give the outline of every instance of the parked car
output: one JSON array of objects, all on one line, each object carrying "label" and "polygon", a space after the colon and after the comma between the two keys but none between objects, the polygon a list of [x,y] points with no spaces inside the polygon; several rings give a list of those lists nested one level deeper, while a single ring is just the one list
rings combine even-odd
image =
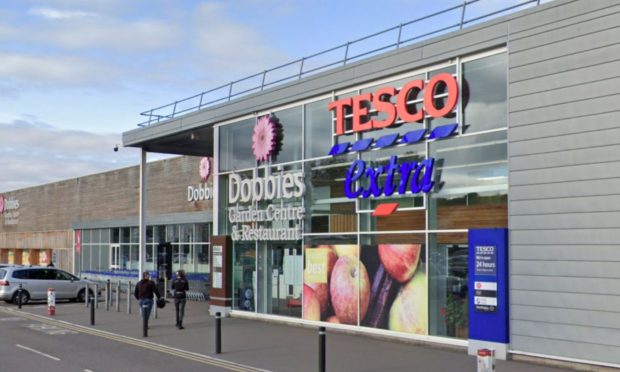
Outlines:
[{"label": "parked car", "polygon": [[[10,303],[17,302],[18,291],[20,283],[22,286],[21,303],[24,304],[31,300],[42,300],[47,299],[47,294],[48,288],[54,288],[56,299],[66,299],[74,301],[84,302],[86,298],[85,293],[85,287],[87,283],[94,286],[95,283],[89,280],[79,278],[65,271],[51,267],[38,267],[8,266],[0,269],[0,299]],[[89,294],[94,295],[93,290],[89,288]]]}]

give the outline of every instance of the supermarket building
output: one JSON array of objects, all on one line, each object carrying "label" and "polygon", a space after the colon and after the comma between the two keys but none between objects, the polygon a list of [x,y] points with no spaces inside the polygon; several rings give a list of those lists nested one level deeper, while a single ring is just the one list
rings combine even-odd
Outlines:
[{"label": "supermarket building", "polygon": [[[345,61],[342,65],[305,74],[302,59],[298,78],[270,84],[266,73],[257,75],[260,88],[235,95],[231,83],[227,99],[215,103],[204,94],[149,112],[149,122],[123,135],[124,145],[143,149],[140,167],[126,169],[126,184],[114,182],[114,172],[102,174],[99,184],[112,198],[130,188],[133,207],[125,211],[93,205],[68,216],[70,237],[64,237],[75,270],[156,269],[160,243],[171,242],[174,269],[192,265],[190,271],[209,274],[212,307],[234,315],[326,326],[394,337],[471,347],[490,344],[502,355],[520,355],[615,367],[620,367],[620,195],[615,191],[620,185],[620,130],[615,123],[620,111],[620,4],[614,1],[556,0],[424,40],[404,42],[395,49]],[[26,213],[29,197],[45,197],[40,188],[53,188],[53,183],[24,194],[28,189],[4,194],[4,200],[19,200],[20,217]],[[109,267],[115,243],[122,246],[125,226],[131,266]],[[98,249],[100,267],[84,269],[83,263],[88,244]],[[201,192],[188,191],[200,170],[210,174],[199,189],[207,200],[187,201]],[[187,155],[159,163],[145,163],[147,151]],[[29,228],[18,223],[7,224],[6,206],[0,240]],[[81,233],[79,253],[74,238]],[[172,180],[174,191],[162,180]]]}]

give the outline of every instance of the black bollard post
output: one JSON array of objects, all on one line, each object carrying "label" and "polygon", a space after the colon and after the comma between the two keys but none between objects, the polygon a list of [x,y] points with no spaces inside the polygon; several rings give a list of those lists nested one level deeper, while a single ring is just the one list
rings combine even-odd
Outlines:
[{"label": "black bollard post", "polygon": [[325,358],[326,350],[326,331],[325,327],[319,327],[319,369],[318,367],[319,372],[325,372],[326,370],[326,356]]},{"label": "black bollard post", "polygon": [[215,328],[216,333],[215,334],[215,344],[216,348],[215,353],[220,355],[221,351],[221,313],[216,311],[216,315],[215,320],[216,321]]},{"label": "black bollard post", "polygon": [[141,309],[142,310],[143,326],[143,337],[148,337],[148,318],[147,311],[148,307],[147,305],[143,305]]},{"label": "black bollard post", "polygon": [[111,286],[110,279],[107,279],[106,286],[106,311],[109,311],[110,309],[110,303],[112,298],[111,293]]},{"label": "black bollard post", "polygon": [[95,325],[95,309],[94,298],[93,296],[89,296],[90,315],[90,323],[91,325]]},{"label": "black bollard post", "polygon": [[18,298],[17,300],[18,304],[18,308],[21,309],[22,307],[22,285],[20,282],[18,290]]}]

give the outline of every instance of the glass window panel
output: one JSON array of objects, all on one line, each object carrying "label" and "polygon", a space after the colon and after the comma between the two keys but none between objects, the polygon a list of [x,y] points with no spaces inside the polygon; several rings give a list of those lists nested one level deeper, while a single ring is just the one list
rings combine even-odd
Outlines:
[{"label": "glass window panel", "polygon": [[92,246],[90,245],[86,245],[82,247],[82,270],[84,271],[88,271],[92,270],[91,265],[91,258]]},{"label": "glass window panel", "polygon": [[120,243],[120,229],[118,228],[114,228],[111,230],[112,234],[112,243]]},{"label": "glass window panel", "polygon": [[158,225],[160,226],[155,226],[155,228],[154,235],[155,239],[154,243],[161,243],[166,242],[166,226],[164,225]]},{"label": "glass window panel", "polygon": [[508,60],[506,52],[468,62],[463,64],[463,99],[465,128],[467,133],[507,127],[507,66]]},{"label": "glass window panel", "polygon": [[196,250],[197,269],[195,270],[199,273],[208,273],[210,269],[209,266],[209,244],[196,244],[194,246]]},{"label": "glass window panel", "polygon": [[128,227],[124,227],[122,228],[121,229],[121,243],[130,243],[130,238],[131,234],[130,233],[131,229]]},{"label": "glass window panel", "polygon": [[206,243],[210,242],[210,224],[195,224],[195,241],[198,242]]},{"label": "glass window panel", "polygon": [[256,277],[256,250],[255,243],[249,242],[235,242],[233,246],[233,308],[237,310],[255,311]]},{"label": "glass window panel", "polygon": [[502,227],[507,226],[507,203],[508,177],[506,131],[502,131],[473,136],[462,137],[448,141],[440,141],[431,143],[431,156],[435,156],[437,164],[435,178],[436,187],[429,200],[430,206],[430,229],[461,229],[477,227]]},{"label": "glass window panel", "polygon": [[140,234],[139,229],[138,227],[131,227],[130,230],[131,235],[130,240],[131,243],[139,243],[139,238]]},{"label": "glass window panel", "polygon": [[[350,232],[357,231],[357,214],[355,210],[355,202],[347,198],[344,192],[344,180],[349,163],[335,163],[333,159],[322,159],[306,165],[306,178],[306,212],[305,231],[314,233],[327,232]],[[355,158],[344,156],[350,161]]]},{"label": "glass window panel", "polygon": [[82,230],[82,244],[87,244],[91,243],[91,234],[92,230],[88,229],[84,229],[86,230]]},{"label": "glass window panel", "polygon": [[154,229],[154,227],[152,226],[147,226],[146,229],[146,243],[152,243],[154,234],[153,235]]},{"label": "glass window panel", "polygon": [[100,229],[100,242],[103,244],[109,244],[110,242],[110,229]]},{"label": "glass window panel", "polygon": [[193,242],[194,240],[193,233],[193,224],[181,224],[180,227],[180,241],[183,242]]},{"label": "glass window panel", "polygon": [[220,171],[227,171],[254,167],[256,163],[252,151],[252,135],[254,126],[256,119],[250,118],[239,122],[219,127],[220,165]]},{"label": "glass window panel", "polygon": [[317,102],[310,103],[305,106],[305,146],[306,158],[320,157],[327,156],[332,146],[331,135],[330,137],[332,120],[331,113],[328,109],[329,100],[325,99]]},{"label": "glass window panel", "polygon": [[167,225],[166,228],[167,233],[166,236],[166,241],[169,242],[179,242],[179,226],[177,225]]},{"label": "glass window panel", "polygon": [[110,246],[111,245],[107,244],[106,245],[102,245],[100,248],[100,269],[104,271],[105,271],[109,270],[110,262]]},{"label": "glass window panel", "polygon": [[126,270],[130,268],[129,264],[130,256],[130,245],[128,244],[122,244],[120,247],[120,260],[119,264],[121,270]]},{"label": "glass window panel", "polygon": [[283,131],[283,136],[281,145],[281,149],[272,159],[274,163],[280,163],[296,161],[302,159],[302,143],[303,137],[301,134],[303,133],[302,122],[302,108],[300,106],[274,112],[274,114],[278,119]]},{"label": "glass window panel", "polygon": [[429,273],[429,299],[430,303],[429,310],[430,335],[443,336],[468,339],[468,245],[466,233],[453,233],[447,234],[429,234]]},{"label": "glass window panel", "polygon": [[128,269],[138,269],[139,267],[139,245],[137,244],[131,244],[130,247],[130,251],[129,262],[127,266]]}]

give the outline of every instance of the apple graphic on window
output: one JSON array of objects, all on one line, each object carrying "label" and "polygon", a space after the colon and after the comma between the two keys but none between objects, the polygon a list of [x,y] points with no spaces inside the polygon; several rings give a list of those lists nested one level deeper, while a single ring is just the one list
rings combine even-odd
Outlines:
[{"label": "apple graphic on window", "polygon": [[336,316],[341,323],[346,324],[357,324],[358,316],[358,307],[360,319],[364,318],[368,308],[370,296],[370,283],[367,271],[363,263],[361,263],[357,257],[350,255],[344,255],[339,257],[333,269],[330,281],[330,294],[332,307]]}]

